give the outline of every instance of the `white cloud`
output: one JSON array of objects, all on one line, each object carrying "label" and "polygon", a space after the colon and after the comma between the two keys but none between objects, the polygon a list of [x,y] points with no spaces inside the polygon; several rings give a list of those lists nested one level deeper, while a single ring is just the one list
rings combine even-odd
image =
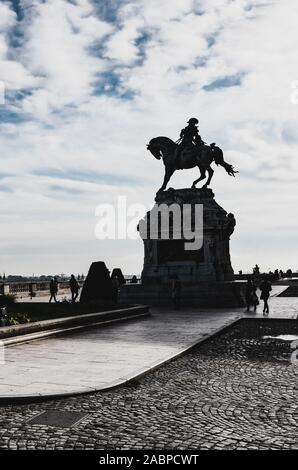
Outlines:
[{"label": "white cloud", "polygon": [[92,85],[98,74],[104,70],[104,62],[89,52],[90,47],[99,47],[99,41],[113,29],[107,24],[94,17],[91,4],[87,1],[80,1],[73,4],[63,0],[49,0],[47,3],[37,3],[25,30],[26,41],[22,52],[24,60],[29,70],[35,75],[43,78],[43,86],[24,101],[24,111],[44,117],[52,110],[58,110],[67,105],[71,104],[77,106],[83,101],[90,97],[92,90]]},{"label": "white cloud", "polygon": [[[0,172],[0,203],[4,208],[3,221],[16,219],[2,231],[1,242],[8,247],[17,242],[17,217],[23,216],[26,224],[23,246],[29,246],[30,237],[41,247],[43,225],[48,246],[57,249],[59,241],[64,248],[68,239],[81,251],[82,241],[88,239],[95,258],[105,255],[107,260],[116,263],[114,252],[121,256],[118,245],[97,246],[91,242],[95,223],[94,208],[100,202],[115,201],[118,193],[127,194],[132,202],[151,203],[163,177],[163,165],[149,155],[145,147],[150,138],[161,134],[176,139],[185,120],[193,115],[200,117],[200,130],[205,141],[217,141],[224,150],[227,159],[241,170],[235,181],[227,176],[222,169],[217,169],[212,186],[218,202],[227,210],[236,213],[237,226],[231,242],[235,268],[247,268],[256,261],[265,269],[279,262],[285,269],[298,254],[288,229],[280,231],[280,227],[297,227],[295,197],[298,168],[296,153],[297,106],[291,104],[291,82],[298,78],[295,54],[298,37],[296,21],[298,7],[294,0],[286,0],[282,3],[241,0],[187,1],[126,1],[118,12],[118,21],[112,24],[97,18],[91,0],[31,2],[23,21],[19,26],[25,36],[21,46],[13,50],[7,34],[15,25],[16,17],[6,4],[1,17],[0,57],[5,65],[1,72],[12,89],[27,89],[31,93],[12,107],[26,121],[22,122],[2,122],[1,129],[2,164]],[[128,253],[116,262],[128,272],[140,271],[142,263],[142,246],[138,243],[136,256],[132,243],[120,247]],[[44,270],[38,254],[27,260],[10,255],[2,258],[6,272],[18,266],[36,272]],[[228,76],[239,76],[240,86],[218,88],[208,92],[203,87]],[[196,170],[175,173],[170,186],[189,186],[196,177]],[[74,267],[68,256],[61,253],[59,259],[51,257],[51,271],[67,271],[67,265]],[[107,83],[110,96],[95,93],[97,80],[108,81],[111,70],[119,81]],[[74,261],[82,266],[93,257],[82,252]],[[136,94],[133,100],[118,98],[125,90]],[[68,177],[46,176],[47,170],[58,170]],[[71,177],[74,171],[87,175],[81,182]],[[99,183],[88,177],[88,172],[103,176]],[[12,189],[13,193],[1,192],[1,187]]]},{"label": "white cloud", "polygon": [[14,11],[10,8],[8,4],[4,3],[3,3],[1,4],[0,5],[0,33],[5,32],[15,25],[16,19],[16,15]]},{"label": "white cloud", "polygon": [[29,74],[22,64],[9,57],[10,50],[9,45],[9,34],[16,25],[16,13],[11,9],[7,3],[2,3],[0,6],[0,79],[4,84],[6,90],[17,90],[33,86],[36,82],[35,78]]}]

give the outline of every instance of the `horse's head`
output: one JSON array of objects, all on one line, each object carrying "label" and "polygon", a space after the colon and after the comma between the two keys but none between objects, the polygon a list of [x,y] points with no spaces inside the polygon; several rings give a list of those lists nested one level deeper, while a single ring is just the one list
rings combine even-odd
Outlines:
[{"label": "horse's head", "polygon": [[158,137],[151,139],[148,145],[147,144],[147,148],[156,159],[161,159],[165,153],[173,151],[176,145],[172,140],[166,137]]},{"label": "horse's head", "polygon": [[147,146],[147,148],[156,159],[161,159],[161,147],[159,143],[158,143],[156,138],[153,139],[152,138]]}]

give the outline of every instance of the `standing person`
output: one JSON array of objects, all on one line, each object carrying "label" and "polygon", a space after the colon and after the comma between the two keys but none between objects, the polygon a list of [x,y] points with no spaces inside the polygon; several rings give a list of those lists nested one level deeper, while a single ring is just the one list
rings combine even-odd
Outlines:
[{"label": "standing person", "polygon": [[258,275],[260,274],[260,269],[258,265],[256,264],[254,268],[253,269],[253,274]]},{"label": "standing person", "polygon": [[53,277],[50,282],[50,296],[49,303],[51,303],[52,299],[53,299],[56,304],[57,300],[56,295],[58,290],[57,286],[57,282]]},{"label": "standing person", "polygon": [[249,278],[246,285],[246,291],[245,295],[246,299],[246,304],[247,308],[246,311],[249,312],[250,310],[250,306],[253,305],[254,309],[254,313],[256,310],[258,302],[258,298],[256,294],[256,288],[252,280]]},{"label": "standing person", "polygon": [[172,285],[172,297],[173,305],[175,310],[179,310],[180,309],[181,301],[181,282],[178,276],[176,274],[173,278]]},{"label": "standing person", "polygon": [[264,301],[264,303],[263,314],[267,313],[268,316],[269,314],[269,308],[268,301],[270,294],[271,289],[272,291],[272,287],[270,281],[267,279],[269,278],[264,278],[260,286],[261,294],[260,298]]},{"label": "standing person", "polygon": [[118,277],[119,276],[115,276],[113,277],[112,278],[112,282],[113,294],[114,302],[117,303],[118,303],[118,298],[120,283]]},{"label": "standing person", "polygon": [[59,286],[59,282],[57,276],[55,276],[54,279],[55,287],[56,291],[56,295],[58,294]]},{"label": "standing person", "polygon": [[72,274],[70,279],[69,284],[71,292],[72,298],[72,302],[75,302],[78,296],[79,290],[79,286],[77,281],[74,275]]}]

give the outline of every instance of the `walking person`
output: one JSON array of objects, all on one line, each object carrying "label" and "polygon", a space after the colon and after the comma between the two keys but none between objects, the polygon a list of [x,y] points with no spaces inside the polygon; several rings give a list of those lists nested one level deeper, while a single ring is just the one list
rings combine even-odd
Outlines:
[{"label": "walking person", "polygon": [[272,289],[272,287],[270,281],[265,277],[262,282],[260,286],[261,294],[260,298],[264,301],[264,305],[263,312],[264,316],[265,314],[269,315],[269,309],[268,300],[270,296],[270,292]]},{"label": "walking person", "polygon": [[55,303],[57,302],[57,298],[56,297],[58,290],[58,282],[56,278],[52,278],[50,282],[50,296],[49,303],[51,303],[52,299],[53,299]]},{"label": "walking person", "polygon": [[250,309],[251,304],[254,308],[254,312],[256,312],[256,310],[258,302],[258,298],[256,294],[256,287],[253,282],[251,278],[249,278],[246,285],[246,293],[245,291],[246,303],[247,309],[245,310],[249,313]]},{"label": "walking person", "polygon": [[181,282],[178,276],[176,274],[173,278],[172,283],[172,297],[173,305],[175,310],[179,310],[180,309],[181,301]]},{"label": "walking person", "polygon": [[71,292],[71,298],[72,302],[75,302],[78,296],[79,290],[79,285],[74,275],[72,274],[70,279],[69,284]]}]

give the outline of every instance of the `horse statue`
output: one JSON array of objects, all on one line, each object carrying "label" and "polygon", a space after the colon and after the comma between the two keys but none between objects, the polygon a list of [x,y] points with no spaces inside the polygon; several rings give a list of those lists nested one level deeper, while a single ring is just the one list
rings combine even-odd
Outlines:
[{"label": "horse statue", "polygon": [[206,170],[208,174],[208,178],[206,182],[203,186],[204,189],[210,184],[214,171],[211,167],[213,160],[218,165],[222,166],[230,176],[234,176],[239,171],[235,171],[232,165],[224,161],[223,152],[214,142],[210,146],[205,144],[198,146],[193,145],[180,149],[178,144],[173,141],[169,138],[160,136],[162,137],[152,138],[147,146],[147,148],[155,158],[159,160],[162,159],[165,167],[165,174],[162,186],[158,191],[164,191],[171,177],[176,170],[193,168],[197,166],[200,171],[200,177],[193,182],[192,188],[195,188],[198,182],[206,178]]}]

